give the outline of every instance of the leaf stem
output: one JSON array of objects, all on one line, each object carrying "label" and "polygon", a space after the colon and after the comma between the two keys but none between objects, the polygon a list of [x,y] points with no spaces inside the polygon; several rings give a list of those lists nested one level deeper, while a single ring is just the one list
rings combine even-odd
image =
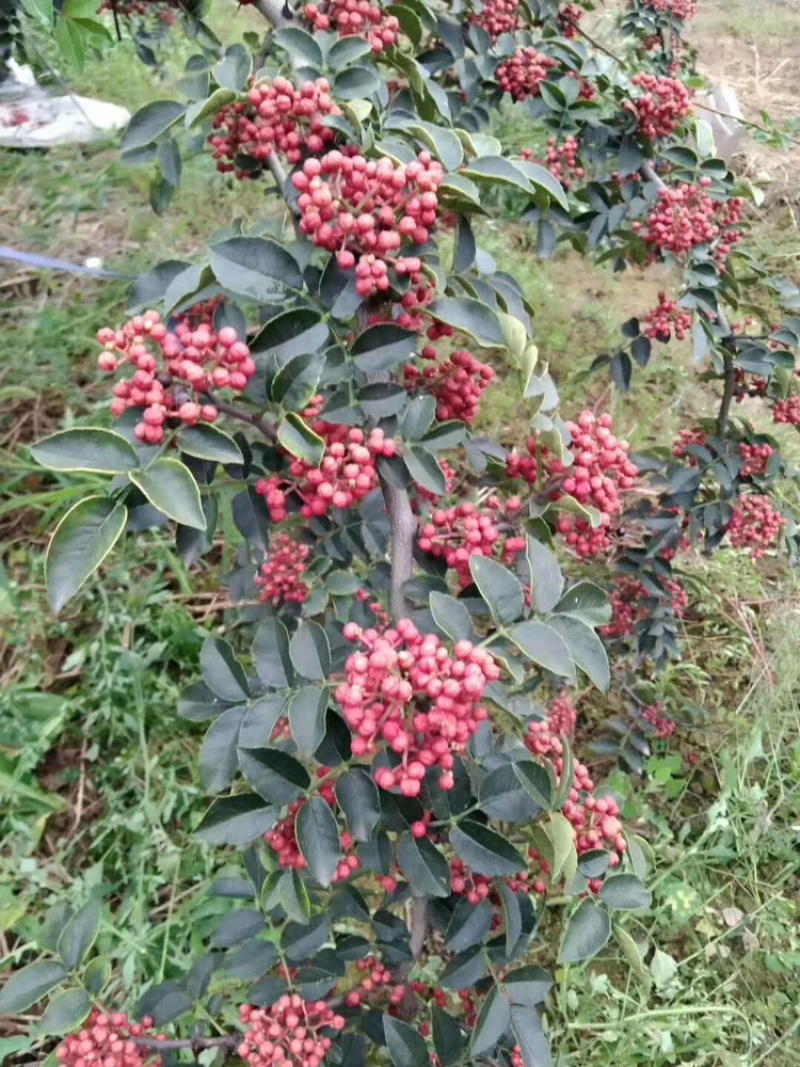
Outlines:
[{"label": "leaf stem", "polygon": [[214,394],[206,390],[203,394],[220,412],[245,423],[257,430],[266,438],[271,441],[277,440],[277,431],[275,426],[264,421],[261,417],[249,413],[236,405],[220,399]]}]

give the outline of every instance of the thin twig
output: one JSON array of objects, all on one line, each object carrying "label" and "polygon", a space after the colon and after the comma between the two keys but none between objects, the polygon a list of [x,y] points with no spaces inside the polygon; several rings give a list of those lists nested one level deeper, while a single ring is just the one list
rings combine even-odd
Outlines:
[{"label": "thin twig", "polygon": [[723,393],[717,420],[717,431],[720,436],[724,435],[729,418],[731,405],[734,397],[735,385],[735,370],[732,352],[726,349],[723,354]]},{"label": "thin twig", "polygon": [[217,1037],[208,1037],[198,1036],[186,1039],[166,1039],[162,1040],[154,1037],[131,1037],[127,1038],[138,1047],[155,1050],[173,1050],[190,1049],[195,1053],[208,1048],[227,1048],[232,1050],[238,1047],[242,1039],[242,1035],[234,1033]]},{"label": "thin twig", "polygon": [[610,58],[615,61],[618,65],[623,66],[623,60],[591,36],[573,20],[568,18],[570,25],[576,30],[577,34],[586,40],[596,48]]},{"label": "thin twig", "polygon": [[702,110],[734,121],[749,128],[754,129],[772,136],[777,132],[784,137],[792,144],[800,146],[800,140],[783,133],[779,130],[770,130],[769,128],[736,115],[732,113],[715,108],[704,103],[696,103],[696,110]]},{"label": "thin twig", "polygon": [[248,412],[234,404],[219,399],[212,393],[206,390],[203,395],[222,413],[246,423],[256,429],[270,441],[275,441],[277,437],[277,430],[275,426],[267,423],[261,418]]}]

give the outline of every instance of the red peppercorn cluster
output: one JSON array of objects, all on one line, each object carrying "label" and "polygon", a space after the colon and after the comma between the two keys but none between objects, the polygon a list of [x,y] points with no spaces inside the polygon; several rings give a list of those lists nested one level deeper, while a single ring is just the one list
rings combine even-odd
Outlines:
[{"label": "red peppercorn cluster", "polygon": [[[306,862],[301,853],[296,835],[296,826],[297,818],[306,801],[300,800],[289,805],[287,816],[272,829],[264,834],[264,840],[276,852],[280,868],[302,870],[306,869]],[[362,867],[356,852],[356,844],[351,834],[345,831],[340,834],[340,846],[343,854],[333,878],[334,884],[347,880]],[[318,794],[334,810],[338,810],[333,783],[329,780],[322,783],[318,788]],[[320,772],[320,776],[328,772],[324,767]]]},{"label": "red peppercorn cluster", "polygon": [[620,493],[630,491],[635,485],[639,471],[628,457],[629,444],[617,439],[611,432],[613,421],[610,413],[597,416],[587,409],[579,417],[577,424],[569,421],[566,425],[572,436],[570,448],[574,462],[569,467],[542,448],[537,456],[539,446],[536,437],[530,437],[527,446],[530,457],[525,457],[512,453],[507,460],[507,472],[511,478],[521,477],[533,485],[542,477],[545,483],[556,481],[556,487],[550,491],[550,500],[557,501],[567,494],[584,506],[590,506],[600,511],[600,525],[593,528],[588,520],[565,514],[559,517],[557,531],[564,535],[568,544],[581,556],[597,556],[611,547],[610,530],[612,517],[622,512]]},{"label": "red peppercorn cluster", "polygon": [[[585,175],[585,170],[580,163],[578,155],[580,146],[578,140],[572,136],[568,136],[562,145],[553,137],[549,138],[547,144],[546,164],[551,173],[558,179],[566,190],[570,190],[574,178],[582,179]],[[523,159],[536,161],[532,149],[521,149],[520,154]]]},{"label": "red peppercorn cluster", "polygon": [[374,994],[381,992],[386,987],[392,985],[394,978],[392,971],[379,959],[374,956],[368,956],[356,962],[356,970],[364,976],[359,986],[348,992],[345,997],[345,1002],[348,1007],[357,1007],[365,1001],[373,998]]},{"label": "red peppercorn cluster", "polygon": [[180,0],[103,0],[96,13],[101,14],[106,11],[113,13],[118,17],[130,18],[138,15],[144,17],[155,14],[163,23],[170,26],[174,25],[178,13],[182,6]]},{"label": "red peppercorn cluster", "polygon": [[493,886],[493,881],[491,877],[475,873],[468,868],[460,858],[453,858],[450,863],[451,881],[451,889],[454,894],[461,896],[465,896],[470,904],[476,905],[489,896]]},{"label": "red peppercorn cluster", "polygon": [[702,178],[699,186],[688,184],[658,190],[658,204],[645,222],[633,221],[632,227],[655,252],[668,253],[678,256],[688,253],[697,246],[717,242],[715,257],[721,264],[727,258],[732,248],[741,239],[741,233],[733,228],[741,219],[744,202],[736,197],[724,202],[713,200],[700,186],[710,184],[710,179]]},{"label": "red peppercorn cluster", "polygon": [[359,428],[350,428],[315,422],[312,427],[326,439],[325,453],[318,468],[294,457],[289,464],[288,475],[273,475],[256,483],[256,491],[265,498],[273,522],[282,523],[288,516],[289,497],[295,496],[301,503],[300,513],[304,518],[323,517],[332,509],[342,509],[354,507],[378,486],[377,459],[381,456],[391,457],[396,453],[396,442],[391,438],[386,438],[382,430],[375,428],[367,435]]},{"label": "red peppercorn cluster", "polygon": [[332,1044],[331,1038],[326,1035],[326,1031],[338,1032],[344,1029],[346,1019],[336,1014],[324,1001],[306,1002],[297,994],[284,994],[270,1007],[258,1008],[243,1004],[240,1009],[240,1020],[249,1029],[237,1049],[239,1056],[253,1067],[321,1067]]},{"label": "red peppercorn cluster", "polygon": [[496,72],[497,83],[501,90],[508,93],[517,100],[540,96],[540,84],[546,80],[549,72],[557,66],[556,60],[538,51],[533,47],[525,47],[517,50],[514,55],[500,65]]},{"label": "red peppercorn cluster", "polygon": [[733,517],[728,529],[731,546],[735,548],[750,548],[753,560],[761,559],[767,550],[775,546],[786,523],[786,519],[774,509],[769,496],[765,495],[748,494],[741,497],[733,509]]},{"label": "red peppercorn cluster", "polygon": [[[633,635],[638,624],[648,615],[647,600],[654,597],[637,578],[631,576],[620,575],[610,596],[612,615],[610,623],[600,628],[600,633],[608,639],[623,638]],[[688,597],[686,592],[677,580],[671,579],[665,582],[665,595],[669,597],[671,608],[677,618],[682,618],[688,606]]]},{"label": "red peppercorn cluster", "polygon": [[[433,511],[430,522],[421,524],[419,546],[422,551],[445,560],[447,566],[456,572],[460,586],[465,589],[473,580],[470,569],[471,556],[494,557],[501,546],[504,560],[509,562],[526,549],[525,537],[507,537],[502,544],[498,520],[504,516],[491,514],[492,504],[487,501],[487,510],[481,511],[470,501],[450,508],[439,508]],[[522,504],[517,496],[508,501],[507,512],[512,517]],[[498,498],[494,498],[498,506],[503,506]]]},{"label": "red peppercorn cluster", "polygon": [[485,390],[495,377],[495,370],[488,364],[482,363],[466,349],[457,350],[447,359],[436,363],[438,354],[435,346],[427,345],[422,349],[421,358],[430,362],[422,370],[411,365],[405,365],[404,374],[408,386],[423,386],[437,401],[436,416],[441,421],[456,419],[468,424],[474,421],[478,413],[481,398]]},{"label": "red peppercorn cluster", "polygon": [[577,717],[577,711],[568,693],[564,691],[557,696],[550,704],[547,710],[547,722],[550,730],[556,734],[565,734],[571,737],[574,733]]},{"label": "red peppercorn cluster", "polygon": [[742,478],[762,477],[766,475],[769,462],[775,451],[773,447],[767,443],[755,444],[748,444],[743,442],[739,444],[738,449],[744,461],[740,474]]},{"label": "red peppercorn cluster", "polygon": [[683,429],[679,432],[679,437],[673,445],[672,454],[675,458],[688,458],[689,464],[696,467],[698,460],[687,452],[691,446],[704,447],[707,445],[707,435],[705,431],[698,427]]},{"label": "red peppercorn cluster", "polygon": [[658,305],[645,316],[645,327],[643,332],[646,337],[665,343],[671,340],[673,332],[677,340],[682,341],[691,330],[692,326],[692,317],[690,312],[680,308],[677,301],[669,299],[664,291],[659,291],[658,296]]},{"label": "red peppercorn cluster", "polygon": [[283,603],[304,603],[308,597],[309,589],[302,580],[310,550],[309,546],[301,543],[283,534],[279,534],[273,541],[268,560],[261,566],[261,575],[256,577],[255,583],[261,590],[261,600],[276,607]]},{"label": "red peppercorn cluster", "polygon": [[440,767],[439,787],[444,790],[453,789],[453,753],[462,751],[488,713],[481,701],[486,685],[500,676],[499,669],[489,653],[467,641],[459,641],[451,654],[437,636],[421,634],[409,619],[400,619],[396,628],[380,633],[372,629],[365,631],[353,623],[345,624],[344,637],[362,646],[346,660],[346,681],[336,689],[336,700],[341,704],[345,720],[355,734],[351,747],[355,757],[374,754],[384,745],[401,759],[398,767],[381,766],[373,773],[376,784],[384,790],[398,788],[404,796],[418,796],[427,768]]},{"label": "red peppercorn cluster", "polygon": [[768,383],[766,379],[756,375],[749,375],[740,368],[735,368],[734,373],[734,390],[737,403],[742,403],[746,397],[756,397],[765,395],[768,388]]},{"label": "red peppercorn cluster", "polygon": [[482,27],[493,40],[505,33],[513,33],[522,26],[519,11],[519,0],[483,0],[481,13],[477,14],[473,13],[469,15],[469,20]]},{"label": "red peppercorn cluster", "polygon": [[696,15],[698,10],[696,0],[645,0],[646,4],[655,12],[670,15],[676,19],[683,20],[687,20],[692,18]]},{"label": "red peppercorn cluster", "polygon": [[581,179],[585,176],[585,171],[578,158],[579,144],[576,138],[569,135],[562,144],[558,144],[555,138],[548,138],[547,157],[547,164],[550,171],[562,184],[567,191],[571,186],[573,177]]},{"label": "red peppercorn cluster", "polygon": [[362,588],[357,591],[355,595],[357,600],[361,602],[366,603],[369,608],[381,626],[389,625],[390,617],[385,607],[379,600],[373,600],[370,590]]},{"label": "red peppercorn cluster", "polygon": [[[588,851],[601,848],[610,849],[609,866],[618,867],[627,846],[622,830],[619,806],[612,797],[596,798],[594,794],[595,785],[586,767],[576,760],[574,768],[574,783],[561,811],[574,828],[576,850],[579,856]],[[553,765],[558,780],[564,773],[563,743],[548,721],[533,721],[528,723],[528,732],[525,739],[526,745],[535,756],[547,758]],[[531,848],[528,854],[540,867],[543,874],[550,875],[550,865],[537,849]],[[546,892],[546,883],[538,878],[532,886],[535,893]],[[603,882],[590,879],[589,886],[592,891],[598,891]]]},{"label": "red peppercorn cluster", "polygon": [[795,395],[785,399],[780,399],[775,401],[772,408],[774,422],[778,424],[800,425],[800,396]]},{"label": "red peppercorn cluster", "polygon": [[245,100],[226,105],[216,115],[209,139],[218,170],[224,173],[234,171],[239,178],[253,177],[257,172],[240,168],[236,159],[243,156],[263,163],[274,152],[284,155],[290,164],[298,164],[304,154],[321,155],[336,137],[335,131],[322,123],[325,116],[342,114],[331,95],[329,82],[323,78],[305,82],[297,89],[287,78],[279,77],[271,81],[260,81],[251,87]]},{"label": "red peppercorn cluster", "polygon": [[633,77],[632,84],[643,91],[633,100],[625,101],[624,108],[636,116],[639,132],[642,136],[652,139],[670,137],[691,110],[693,97],[693,93],[678,79],[640,72]]},{"label": "red peppercorn cluster", "polygon": [[400,23],[396,17],[387,13],[382,6],[368,0],[320,0],[306,5],[302,12],[305,19],[314,30],[334,30],[341,36],[357,35],[365,37],[371,46],[373,53],[380,54],[388,47],[397,44],[400,36]]},{"label": "red peppercorn cluster", "polygon": [[584,10],[572,4],[567,4],[558,12],[557,19],[557,23],[562,36],[568,39],[575,39],[578,35],[578,25],[584,14]]},{"label": "red peppercorn cluster", "polygon": [[302,170],[291,177],[300,194],[298,204],[301,214],[300,229],[318,246],[337,254],[338,263],[343,270],[356,270],[358,291],[364,296],[387,291],[390,285],[388,271],[390,264],[399,275],[418,275],[421,269],[420,258],[400,254],[404,243],[425,244],[438,215],[437,189],[444,177],[443,167],[427,152],[420,152],[417,160],[407,164],[396,164],[387,157],[369,161],[362,155],[348,155],[334,149],[319,159],[307,159]]},{"label": "red peppercorn cluster", "polygon": [[641,718],[652,726],[653,730],[653,736],[658,739],[666,739],[672,736],[675,732],[677,728],[677,723],[667,715],[664,704],[660,701],[642,710],[641,714]]},{"label": "red peppercorn cluster", "polygon": [[215,332],[211,322],[214,307],[201,304],[199,313],[179,317],[171,332],[155,310],[135,317],[117,331],[107,327],[99,331],[97,337],[104,350],[98,358],[99,369],[111,373],[128,364],[135,368],[133,377],[116,383],[111,411],[117,418],[130,408],[144,408],[142,420],[134,430],[138,439],[157,445],[163,440],[165,424],[172,420],[195,426],[198,421],[213,422],[218,418],[218,409],[212,403],[201,403],[194,398],[215,389],[228,387],[241,392],[256,370],[247,345],[239,341],[235,330],[229,326]]},{"label": "red peppercorn cluster", "polygon": [[147,1063],[148,1067],[161,1067],[162,1061],[151,1049],[139,1047],[131,1038],[148,1037],[164,1041],[167,1035],[156,1035],[152,1034],[153,1020],[147,1016],[141,1023],[131,1023],[127,1015],[122,1013],[105,1013],[95,1009],[79,1033],[67,1036],[56,1052],[57,1059],[66,1067],[142,1067]]}]

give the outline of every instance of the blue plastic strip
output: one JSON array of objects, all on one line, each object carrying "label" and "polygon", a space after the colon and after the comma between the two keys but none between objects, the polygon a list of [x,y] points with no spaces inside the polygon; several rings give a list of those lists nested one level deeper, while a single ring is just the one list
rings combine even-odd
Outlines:
[{"label": "blue plastic strip", "polygon": [[15,250],[7,246],[0,245],[0,259],[11,260],[36,268],[60,271],[100,278],[119,280],[134,280],[136,276],[98,268],[92,268],[71,263],[67,261]]}]

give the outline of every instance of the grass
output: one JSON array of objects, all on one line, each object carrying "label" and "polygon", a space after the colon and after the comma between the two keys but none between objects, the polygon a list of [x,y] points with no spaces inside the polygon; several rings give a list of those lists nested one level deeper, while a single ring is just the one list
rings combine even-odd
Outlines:
[{"label": "grass", "polygon": [[[205,806],[194,768],[201,729],[175,720],[179,686],[195,678],[201,634],[222,622],[214,601],[157,535],[126,545],[62,619],[52,619],[44,599],[42,553],[48,531],[74,491],[68,479],[44,483],[24,446],[49,431],[107,408],[107,390],[93,370],[94,333],[123,316],[126,285],[3,265],[0,320],[5,345],[0,377],[0,456],[6,476],[0,508],[4,547],[0,575],[0,826],[0,957],[15,963],[64,903],[80,904],[89,889],[103,894],[113,920],[101,930],[99,948],[113,966],[121,1000],[133,1002],[148,985],[181,974],[226,903],[208,887],[225,869],[225,856],[196,842],[189,832]],[[654,909],[625,923],[642,952],[640,966],[623,973],[610,955],[582,974],[560,976],[551,1026],[572,1063],[591,1067],[680,1064],[714,1067],[795,1067],[800,1061],[800,1018],[794,993],[800,974],[797,834],[800,823],[800,624],[797,580],[771,561],[758,566],[727,554],[691,563],[686,578],[695,604],[685,623],[687,655],[658,681],[660,694],[696,726],[653,752],[643,781],[634,782],[606,765],[597,768],[625,798],[625,817],[641,826],[657,852]],[[78,261],[100,254],[109,268],[132,274],[161,259],[196,256],[210,229],[243,216],[254,222],[267,208],[261,190],[212,173],[205,159],[188,160],[180,193],[163,219],[152,215],[147,200],[147,173],[122,167],[113,144],[0,155],[0,176],[9,209],[0,220],[0,243]],[[621,321],[652,306],[669,278],[596,269],[563,253],[542,265],[523,226],[482,225],[480,243],[517,277],[536,308],[535,331],[541,359],[551,364],[567,409],[603,403],[638,449],[664,439],[703,405],[687,346],[662,347],[629,398],[610,392],[604,376],[585,377],[593,357],[615,346]],[[92,59],[74,84],[78,91],[137,106],[168,96],[190,49],[179,44],[160,76],[139,65],[125,44],[113,54],[125,74],[124,93],[106,58]],[[766,16],[748,20],[749,3],[710,3],[697,26],[702,45],[721,31],[763,50],[785,35],[790,8],[771,4]],[[788,206],[777,203],[756,222],[756,242],[797,277],[797,243]],[[510,387],[488,394],[484,425],[512,443],[527,432],[525,416]],[[0,1035],[20,1033],[25,1019],[0,1023]],[[589,726],[606,712],[597,700],[585,712]],[[525,135],[512,121],[502,134]],[[12,1049],[0,1041],[0,1061]],[[42,44],[42,65],[53,58]]]}]

